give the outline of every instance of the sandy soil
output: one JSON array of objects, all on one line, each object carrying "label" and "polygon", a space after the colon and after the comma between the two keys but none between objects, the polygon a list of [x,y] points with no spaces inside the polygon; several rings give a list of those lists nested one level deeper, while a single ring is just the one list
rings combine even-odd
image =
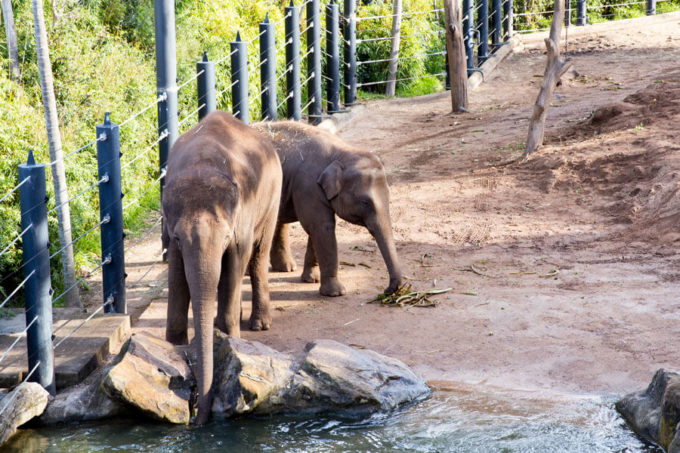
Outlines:
[{"label": "sandy soil", "polygon": [[[540,389],[582,393],[621,393],[645,387],[657,368],[678,369],[680,357],[676,341],[680,332],[680,255],[678,251],[680,208],[680,128],[680,15],[673,14],[569,31],[568,53],[575,65],[558,89],[547,122],[547,144],[526,162],[518,162],[546,59],[541,36],[523,37],[524,47],[504,61],[487,81],[470,96],[470,113],[452,115],[447,92],[418,98],[371,102],[358,109],[338,132],[346,141],[379,152],[388,173],[392,192],[391,211],[401,263],[414,289],[452,288],[435,308],[390,308],[366,303],[387,285],[387,273],[374,241],[364,229],[339,221],[337,233],[342,264],[340,274],[349,294],[338,298],[321,298],[316,284],[299,283],[299,273],[271,273],[274,326],[267,332],[244,331],[243,336],[285,351],[298,351],[309,339],[328,338],[381,352],[403,360],[427,379],[483,384],[513,389]],[[158,240],[156,236],[133,250],[128,259],[130,311],[134,320],[150,300],[165,297],[167,281],[162,263],[141,277],[157,256]],[[301,268],[306,240],[298,224],[292,234],[293,252]],[[249,315],[249,285],[244,286],[244,316]]]}]

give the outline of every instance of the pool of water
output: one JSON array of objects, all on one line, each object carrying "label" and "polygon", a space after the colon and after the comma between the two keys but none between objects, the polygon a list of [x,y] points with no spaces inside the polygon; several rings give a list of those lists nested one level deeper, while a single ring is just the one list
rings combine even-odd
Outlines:
[{"label": "pool of water", "polygon": [[537,397],[531,393],[455,389],[435,391],[429,400],[394,412],[377,414],[361,419],[322,416],[306,417],[278,416],[214,421],[201,428],[124,421],[89,424],[72,424],[58,427],[24,430],[7,446],[7,451],[36,452],[185,452],[189,451],[210,452],[222,451],[251,453],[258,451],[287,452],[518,452],[662,452],[662,450],[644,443],[629,430],[613,407],[613,399],[598,397]]}]

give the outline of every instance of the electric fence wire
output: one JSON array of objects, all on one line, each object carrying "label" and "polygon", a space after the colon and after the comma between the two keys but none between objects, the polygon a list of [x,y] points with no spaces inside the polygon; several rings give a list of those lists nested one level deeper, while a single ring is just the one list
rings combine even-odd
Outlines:
[{"label": "electric fence wire", "polygon": [[[365,17],[357,17],[354,21],[358,22],[370,20],[374,20],[386,18],[390,18],[396,16],[396,14],[392,14],[388,15],[371,16]],[[402,17],[405,16],[410,16],[414,15],[427,14],[436,12],[440,12],[445,11],[442,9],[433,9],[435,10],[421,11],[409,12],[405,12],[401,13]],[[341,16],[345,21],[347,20],[345,16],[341,14]]]},{"label": "electric fence wire", "polygon": [[119,124],[119,128],[121,128],[128,123],[143,114],[147,111],[155,106],[159,103],[167,100],[167,93],[163,93],[157,97],[156,100],[132,115],[126,120]]},{"label": "electric fence wire", "polygon": [[73,246],[76,243],[81,239],[102,225],[109,223],[111,219],[108,213],[102,220],[88,230],[83,233],[77,238],[65,246],[60,249],[49,257],[51,259],[58,255],[58,254],[62,252],[69,247]]},{"label": "electric fence wire", "polygon": [[27,227],[11,242],[5,248],[1,253],[0,251],[0,257],[4,255],[13,245],[31,229],[33,228],[33,224],[32,223]]},{"label": "electric fence wire", "polygon": [[182,89],[188,84],[195,80],[199,77],[204,73],[205,73],[205,69],[200,69],[202,70],[198,72],[181,84],[182,85],[177,86],[176,90],[179,92]]},{"label": "electric fence wire", "polygon": [[[80,329],[96,315],[101,311],[107,306],[113,304],[114,300],[113,296],[109,296],[104,304],[103,304],[89,316],[84,320],[53,346],[53,349],[56,350],[60,345],[74,334]],[[65,326],[68,324],[64,322],[60,327],[53,331],[53,336]]]},{"label": "electric fence wire", "polygon": [[151,235],[155,229],[161,222],[163,218],[164,217],[160,216],[158,218],[150,228],[136,241],[125,249],[125,252],[129,251],[133,249],[143,242],[143,241]]},{"label": "electric fence wire", "polygon": [[6,358],[11,351],[16,345],[26,334],[30,328],[38,319],[38,315],[36,315],[23,331],[18,334],[16,339],[14,341],[3,354],[0,358],[0,364]]},{"label": "electric fence wire", "polygon": [[226,60],[233,55],[238,51],[238,48],[237,48],[233,50],[228,54],[219,59],[214,62],[215,65],[221,64],[222,62]]},{"label": "electric fence wire", "polygon": [[315,98],[314,95],[304,107],[302,107],[301,111],[303,111],[303,112],[308,109],[311,104],[315,102]]},{"label": "electric fence wire", "polygon": [[[409,80],[420,79],[428,77],[441,77],[446,76],[446,72],[441,72],[443,73],[433,74],[428,74],[419,76],[403,78],[399,78],[394,81],[402,81]],[[374,85],[383,84],[387,83],[386,79],[385,81],[377,81],[358,84],[357,83],[357,87]]]},{"label": "electric fence wire", "polygon": [[72,285],[66,290],[61,293],[57,298],[52,300],[53,306],[57,302],[75,287],[80,284],[99,270],[105,265],[111,263],[111,257],[109,254],[106,258],[91,271]]},{"label": "electric fence wire", "polygon": [[145,272],[139,279],[132,283],[132,286],[139,284],[151,271],[151,270],[163,260],[163,257],[167,251],[167,248],[164,248],[160,254],[157,258],[149,267]]},{"label": "electric fence wire", "polygon": [[0,411],[0,415],[2,415],[12,402],[18,393],[18,390],[27,382],[37,369],[42,362],[38,361],[20,384],[14,389],[11,397],[5,398],[8,401],[4,405]]},{"label": "electric fence wire", "polygon": [[153,181],[140,195],[123,206],[123,210],[127,209],[136,204],[157,184],[165,177],[166,173],[166,169],[164,167],[161,171],[160,176]]},{"label": "electric fence wire", "polygon": [[30,176],[23,179],[20,183],[13,188],[5,195],[1,198],[0,199],[0,203],[1,203],[10,196],[16,191],[24,184],[30,180]]},{"label": "electric fence wire", "polygon": [[35,274],[36,270],[34,269],[29,275],[25,277],[23,281],[8,295],[2,303],[0,303],[0,308],[2,308],[26,283],[30,278],[31,277]]},{"label": "electric fence wire", "polygon": [[156,147],[157,144],[163,140],[168,137],[169,133],[168,129],[164,129],[157,139],[153,143],[149,144],[146,148],[139,153],[132,159],[121,166],[121,170],[125,169],[141,158]]},{"label": "electric fence wire", "polygon": [[[428,53],[420,55],[413,55],[402,57],[396,59],[397,61],[401,61],[408,60],[416,58],[422,58],[432,56],[441,55],[445,55],[447,51],[440,51],[438,52]],[[365,64],[370,64],[384,62],[388,62],[394,60],[391,58],[386,58],[388,59],[383,59],[363,61],[357,61],[357,66]]]},{"label": "electric fence wire", "polygon": [[182,126],[182,125],[190,119],[196,114],[203,108],[207,105],[204,103],[197,108],[188,114],[181,120],[178,123],[178,127]]},{"label": "electric fence wire", "polygon": [[56,159],[48,164],[49,168],[55,165],[59,162],[63,161],[72,155],[79,153],[84,150],[94,145],[100,141],[106,140],[106,135],[107,134],[103,133],[94,140],[73,151]]},{"label": "electric fence wire", "polygon": [[56,206],[47,212],[48,216],[54,212],[58,209],[65,205],[70,203],[101,184],[108,181],[109,179],[108,175],[104,175],[101,179],[87,187],[80,192],[76,195],[65,201]]}]

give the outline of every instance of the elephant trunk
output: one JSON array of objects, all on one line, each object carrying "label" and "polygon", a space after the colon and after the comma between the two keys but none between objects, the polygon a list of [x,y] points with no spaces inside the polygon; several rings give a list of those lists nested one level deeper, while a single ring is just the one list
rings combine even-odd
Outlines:
[{"label": "elephant trunk", "polygon": [[377,243],[384,261],[388,270],[389,276],[389,284],[385,291],[386,294],[394,293],[403,283],[403,278],[400,264],[393,238],[390,219],[384,220],[368,222],[367,227]]},{"label": "elephant trunk", "polygon": [[[197,354],[197,367],[195,371],[198,395],[197,400],[197,415],[194,423],[200,425],[205,424],[208,420],[211,412],[212,398],[211,388],[213,379],[213,344],[215,309],[219,276],[219,264],[215,265],[215,260],[202,260],[202,266],[194,266],[189,263],[185,269],[191,292],[195,334],[194,346]],[[211,266],[206,266],[206,261],[213,262]]]}]

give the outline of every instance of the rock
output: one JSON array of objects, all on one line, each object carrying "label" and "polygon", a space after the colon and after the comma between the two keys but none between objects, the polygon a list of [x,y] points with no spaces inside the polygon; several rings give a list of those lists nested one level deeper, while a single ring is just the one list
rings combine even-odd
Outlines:
[{"label": "rock", "polygon": [[184,359],[180,349],[165,341],[146,334],[133,334],[126,348],[122,349],[120,361],[106,373],[102,385],[107,395],[113,399],[133,407],[158,420],[179,424],[188,424],[190,419],[190,407],[189,403],[192,389],[195,385],[193,374]]},{"label": "rock", "polygon": [[292,356],[281,353],[258,342],[250,342],[237,338],[229,337],[216,330],[215,339],[215,365],[213,383],[214,396],[212,409],[213,415],[228,416],[253,412],[258,413],[272,413],[281,412],[284,407],[284,395],[287,387],[291,381],[294,373],[292,369],[294,364]]},{"label": "rock", "polygon": [[646,390],[629,394],[616,403],[616,407],[634,431],[647,440],[658,444],[668,452],[680,453],[680,374],[659,369],[655,374],[650,384]]},{"label": "rock", "polygon": [[431,391],[424,381],[413,373],[400,361],[369,350],[359,350],[331,340],[317,340],[306,344],[306,355],[294,379],[291,390],[287,396],[289,408],[296,411],[315,412],[337,410],[361,414],[379,410],[391,410],[403,404],[428,397]]},{"label": "rock", "polygon": [[103,374],[101,371],[81,385],[72,387],[58,394],[48,405],[45,411],[40,417],[40,422],[49,425],[65,422],[100,420],[122,414],[128,409],[121,403],[110,398],[102,388],[103,379],[110,370],[106,369]]},{"label": "rock", "polygon": [[47,406],[49,398],[49,394],[40,384],[32,382],[27,382],[20,385],[5,396],[0,401],[0,410],[4,409],[0,415],[0,445],[4,444],[10,437],[16,433],[17,428],[37,416],[41,415]]}]

